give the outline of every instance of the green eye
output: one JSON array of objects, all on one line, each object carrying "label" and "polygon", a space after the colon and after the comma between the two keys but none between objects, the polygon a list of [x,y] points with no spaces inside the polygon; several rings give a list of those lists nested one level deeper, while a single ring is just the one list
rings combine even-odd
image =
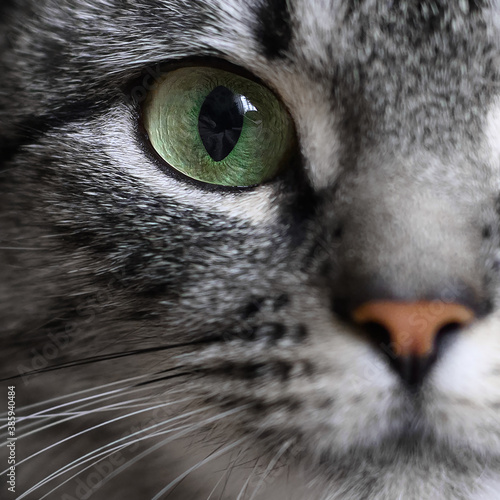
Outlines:
[{"label": "green eye", "polygon": [[253,81],[233,73],[208,67],[185,67],[165,74],[149,95],[144,108],[144,123],[152,145],[158,154],[172,167],[191,178],[208,183],[227,186],[249,186],[259,184],[277,175],[290,155],[295,143],[295,135],[292,121],[281,102],[265,87]]}]

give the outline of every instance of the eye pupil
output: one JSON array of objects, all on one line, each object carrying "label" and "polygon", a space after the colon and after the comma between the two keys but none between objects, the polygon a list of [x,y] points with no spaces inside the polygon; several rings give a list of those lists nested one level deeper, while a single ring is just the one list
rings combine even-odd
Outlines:
[{"label": "eye pupil", "polygon": [[241,96],[237,95],[225,86],[217,86],[207,96],[201,107],[198,119],[198,129],[201,140],[206,150],[212,159],[217,162],[221,161],[229,155],[236,145],[241,135],[245,110],[242,104]]}]

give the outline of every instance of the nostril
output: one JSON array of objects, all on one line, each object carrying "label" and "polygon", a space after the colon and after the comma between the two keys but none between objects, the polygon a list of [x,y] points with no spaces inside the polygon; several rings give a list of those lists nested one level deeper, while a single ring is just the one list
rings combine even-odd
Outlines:
[{"label": "nostril", "polygon": [[436,334],[434,345],[434,349],[438,355],[442,350],[448,347],[456,336],[456,334],[465,326],[457,322],[450,322],[439,329]]},{"label": "nostril", "polygon": [[457,322],[452,322],[447,324],[439,329],[436,335],[437,337],[442,336],[446,336],[452,333],[455,333],[463,327],[463,325]]},{"label": "nostril", "polygon": [[387,346],[391,345],[391,337],[390,333],[387,328],[379,323],[373,322],[368,322],[361,325],[362,330],[368,337],[372,343],[378,347]]}]

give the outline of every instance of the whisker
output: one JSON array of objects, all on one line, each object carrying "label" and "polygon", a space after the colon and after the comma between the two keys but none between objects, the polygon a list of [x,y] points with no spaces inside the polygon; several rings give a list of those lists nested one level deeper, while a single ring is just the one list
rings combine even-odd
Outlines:
[{"label": "whisker", "polygon": [[230,445],[226,446],[211,454],[206,458],[190,468],[187,471],[180,475],[154,496],[151,500],[160,500],[163,495],[176,486],[191,473],[211,461],[223,455],[232,449],[249,440],[247,436],[234,442]]},{"label": "whisker", "polygon": [[[177,401],[165,403],[126,414],[107,421],[103,422],[79,432],[50,445],[43,449],[38,451],[26,458],[18,462],[18,466],[37,456],[59,445],[77,437],[110,424],[145,412],[153,410],[196,399],[193,397],[189,397]],[[9,469],[1,472],[0,475],[5,474]]]},{"label": "whisker", "polygon": [[286,451],[292,443],[291,439],[283,444],[274,457],[269,463],[254,491],[249,500],[253,500],[262,486],[265,480],[273,470],[276,465],[281,457]]},{"label": "whisker", "polygon": [[[108,400],[114,397],[118,397],[124,394],[128,396],[133,393],[142,391],[142,389],[136,385],[134,386],[128,386],[116,390],[103,393],[101,392],[94,395],[65,403],[41,410],[33,414],[24,416],[19,418],[19,421],[35,416],[41,415],[42,417],[47,412],[51,412],[59,409],[66,408],[79,403],[85,403],[73,409],[77,409],[82,408],[107,399]],[[21,408],[21,411],[26,408]],[[172,392],[178,392],[177,390]]]},{"label": "whisker", "polygon": [[[183,347],[190,347],[197,345],[209,344],[215,342],[223,341],[223,336],[219,335],[208,338],[199,339],[194,341],[147,348],[96,356],[54,365],[47,367],[0,379],[0,382],[10,381],[24,377],[69,368],[118,359],[146,354],[156,353]],[[175,367],[166,371],[178,369]]]},{"label": "whisker", "polygon": [[[45,412],[49,412],[53,411],[83,402],[87,402],[87,404],[92,404],[96,401],[90,401],[93,400],[100,400],[107,396],[113,395],[117,395],[125,390],[124,388],[111,391],[104,393],[98,394],[74,401],[73,401],[42,410],[33,414],[24,416],[18,416],[18,422],[22,422],[27,419],[32,418],[36,416],[44,416]],[[20,414],[24,408],[17,409]],[[0,429],[5,427],[7,426],[2,426]]]},{"label": "whisker", "polygon": [[[53,473],[30,489],[30,492],[35,490],[54,480],[68,472],[89,462],[91,463],[74,474],[55,487],[42,498],[45,498],[62,486],[83,473],[114,454],[142,441],[173,432],[180,431],[189,428],[191,425],[186,424],[176,427],[168,428],[165,430],[147,435],[117,446],[109,448],[107,450],[96,453],[97,450],[102,450],[110,445],[104,446],[84,456]],[[100,487],[100,483],[93,488]],[[22,499],[21,495],[18,500]]]},{"label": "whisker", "polygon": [[243,485],[238,496],[236,500],[243,500],[245,494],[249,484],[257,468],[258,464],[258,462],[256,462],[249,475],[247,479]]},{"label": "whisker", "polygon": [[[115,411],[118,407],[119,409],[136,407],[147,406],[149,403],[140,403],[140,401],[149,401],[151,397],[143,397],[119,402],[105,406],[96,408],[89,410],[81,410],[82,406],[87,406],[94,403],[94,402],[78,407],[73,410],[69,410],[65,412],[47,413],[39,415],[38,414],[26,416],[22,418],[22,422],[26,421],[48,419],[57,418],[63,416],[86,415],[97,412]],[[136,403],[138,404],[131,404]]]},{"label": "whisker", "polygon": [[[39,415],[25,416],[22,420],[25,424],[22,428],[22,432],[18,439],[24,438],[27,436],[39,432],[48,428],[68,421],[67,419],[58,420],[42,428],[38,428],[40,421],[45,421],[63,417],[86,416],[97,413],[101,413],[135,407],[147,406],[151,404],[148,402],[140,403],[142,401],[150,401],[152,397],[146,396],[145,397],[121,401],[103,406],[86,410],[82,409],[95,403],[95,402],[85,404],[77,407],[70,411]],[[35,428],[28,433],[25,431]],[[137,405],[130,404],[132,403],[138,403]]]},{"label": "whisker", "polygon": [[[47,424],[39,428],[39,422],[34,422],[30,425],[29,423],[23,427],[23,432],[20,434],[19,439],[24,439],[32,435],[69,421],[73,420],[81,415],[87,415],[99,412],[101,408],[107,408],[115,406],[119,409],[122,402],[118,402],[113,405],[109,405],[84,412],[79,415],[65,418]],[[75,408],[76,409],[81,409],[91,405],[97,402],[101,402],[110,399],[110,397],[92,401]],[[129,395],[133,392],[139,391],[141,389],[134,389],[125,394]],[[174,394],[183,391],[177,390],[175,391],[171,391],[170,394]],[[151,396],[140,399],[150,399]],[[29,429],[35,429],[28,432],[26,431]],[[122,394],[116,394],[112,396],[117,396]],[[123,402],[126,403],[133,400]]]},{"label": "whisker", "polygon": [[[131,382],[146,378],[151,375],[147,374],[146,375],[142,375],[105,384],[63,395],[52,398],[51,399],[35,403],[21,407],[20,410],[26,410],[38,407],[48,403],[50,403],[64,399],[95,391],[100,391],[105,388],[114,386],[120,384],[128,384]],[[99,397],[100,393],[91,397]],[[85,401],[85,399],[78,400],[75,402]],[[67,404],[71,404],[71,402]]]},{"label": "whisker", "polygon": [[227,469],[221,476],[219,480],[217,482],[207,498],[207,500],[211,500],[212,496],[217,489],[218,487],[227,475]]},{"label": "whisker", "polygon": [[136,384],[135,387],[140,387],[159,382],[161,382],[182,376],[186,375],[190,375],[194,372],[182,372],[180,373],[163,377],[146,381]]},{"label": "whisker", "polygon": [[105,478],[98,484],[102,486],[118,474],[146,456],[150,454],[174,440],[184,436],[209,424],[245,410],[252,405],[248,404],[227,411],[214,417],[209,418],[202,422],[192,426],[188,429],[166,439],[146,450],[124,464]]},{"label": "whisker", "polygon": [[[54,491],[72,479],[118,451],[120,451],[136,443],[161,435],[192,427],[191,425],[187,424],[177,427],[165,429],[157,433],[153,433],[131,440],[130,438],[175,421],[204,411],[213,408],[213,406],[209,406],[171,418],[135,432],[131,434],[115,440],[92,451],[67,464],[40,481],[23,494],[26,495],[66,473],[90,461],[94,461],[90,465],[80,470],[75,474],[54,488],[50,493]],[[117,445],[116,444],[129,439],[127,442]],[[98,460],[94,459],[99,457],[103,457]],[[18,500],[24,497],[22,495]]]},{"label": "whisker", "polygon": [[[36,413],[29,416],[20,417],[19,421],[23,421],[36,415],[40,415],[47,411],[51,411],[73,405],[81,401],[88,401],[84,404],[73,408],[75,410],[87,407],[97,402],[110,399],[113,397],[117,397],[123,394],[129,395],[135,392],[143,391],[143,387],[125,387],[117,390],[95,395],[75,401],[68,402]],[[23,438],[30,435],[34,432],[38,432],[72,419],[64,419],[57,422],[55,422],[31,432],[27,433],[26,430],[38,427],[38,421],[24,426],[22,436]],[[183,391],[179,390],[171,390],[167,392],[170,394],[174,394]],[[1,427],[6,428],[7,424]]]},{"label": "whisker", "polygon": [[[71,412],[69,411],[46,415],[36,415],[23,418],[23,425],[19,427],[19,435],[18,439],[25,439],[30,436],[75,419],[81,416],[86,416],[103,411],[122,410],[122,405],[134,401],[134,400],[122,401],[116,403],[85,410],[83,408],[93,405],[96,401],[75,407]],[[2,433],[2,439],[5,439],[6,433]],[[39,425],[49,421],[52,421],[43,425]],[[149,399],[147,398],[140,398],[135,401],[143,399]],[[96,402],[106,401],[104,399]]]},{"label": "whisker", "polygon": [[[125,405],[124,402],[97,409],[85,411],[71,411],[58,413],[54,413],[41,416],[26,417],[26,419],[33,420],[52,419],[61,417],[76,416],[87,416],[94,413],[102,413],[106,412],[115,411],[118,409],[125,409],[140,408],[149,405],[146,403],[131,405]],[[134,402],[132,400],[127,402]]]},{"label": "whisker", "polygon": [[[124,464],[107,476],[93,487],[97,488],[102,486],[118,474],[146,456],[172,441],[184,436],[205,426],[235,413],[243,410],[250,405],[246,405],[207,419],[194,425],[185,425],[173,429],[169,429],[145,436],[100,453],[98,456],[105,454],[105,456],[94,462],[90,465],[79,471],[63,482],[59,484],[40,499],[46,498],[59,488],[71,480],[117,451],[124,449],[138,442],[165,434],[169,434],[177,430],[181,431],[149,448]],[[91,455],[86,461],[96,458],[95,452],[103,449],[131,436],[127,436],[100,448],[82,457],[74,462],[80,462],[75,465],[69,464],[60,469],[35,485],[17,499],[20,500],[29,494],[50,481],[69,471],[68,467],[74,468],[82,464],[81,459]],[[191,414],[197,413],[215,407],[215,404],[189,413],[184,415],[178,416],[156,425],[154,427],[183,418]],[[134,435],[143,432],[149,429],[145,429],[133,434]]]},{"label": "whisker", "polygon": [[[224,485],[221,491],[219,496],[219,500],[222,500],[223,495],[227,487],[229,480],[230,476],[232,473],[241,454],[242,454],[242,450],[240,450],[235,458],[226,469],[226,470],[223,476],[225,479]],[[210,496],[209,498],[206,500],[210,500]]]}]

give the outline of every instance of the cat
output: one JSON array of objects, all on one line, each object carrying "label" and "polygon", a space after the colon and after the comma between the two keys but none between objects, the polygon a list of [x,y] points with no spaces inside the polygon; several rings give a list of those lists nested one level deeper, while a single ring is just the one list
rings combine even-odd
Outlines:
[{"label": "cat", "polygon": [[4,0],[0,6],[0,287],[2,410],[1,497],[27,499],[337,500],[498,499],[500,486],[500,2],[493,0]]}]

